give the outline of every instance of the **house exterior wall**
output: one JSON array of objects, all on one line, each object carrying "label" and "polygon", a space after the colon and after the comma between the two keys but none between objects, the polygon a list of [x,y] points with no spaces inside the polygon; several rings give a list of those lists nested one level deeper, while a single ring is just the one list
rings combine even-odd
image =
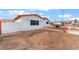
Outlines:
[{"label": "house exterior wall", "polygon": [[44,25],[43,23],[44,27],[49,27],[51,25],[49,23],[47,24],[45,23],[50,21],[47,20],[44,20]]},{"label": "house exterior wall", "polygon": [[[20,23],[21,31],[25,31],[29,30],[40,29],[45,27],[45,25],[44,20],[38,17],[34,16],[26,16],[19,18],[22,20],[18,23]],[[38,20],[39,21],[39,25],[30,25],[30,21],[32,20]]]},{"label": "house exterior wall", "polygon": [[2,23],[2,34],[11,33],[19,31],[18,24],[19,23],[15,23],[10,22],[6,23]]},{"label": "house exterior wall", "polygon": [[[41,29],[45,27],[48,27],[48,24],[46,24],[46,21],[41,18],[40,18],[37,16],[24,16],[20,18],[14,22],[10,22],[2,23],[2,34],[11,33],[21,31],[26,31],[30,30]],[[30,20],[38,20],[39,21],[39,25],[30,25]]]}]

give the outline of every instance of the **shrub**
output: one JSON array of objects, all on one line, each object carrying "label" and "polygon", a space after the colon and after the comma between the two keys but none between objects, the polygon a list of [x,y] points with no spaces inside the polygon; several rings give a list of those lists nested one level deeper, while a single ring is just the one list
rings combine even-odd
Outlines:
[{"label": "shrub", "polygon": [[60,28],[60,25],[56,24],[55,26],[56,28]]}]

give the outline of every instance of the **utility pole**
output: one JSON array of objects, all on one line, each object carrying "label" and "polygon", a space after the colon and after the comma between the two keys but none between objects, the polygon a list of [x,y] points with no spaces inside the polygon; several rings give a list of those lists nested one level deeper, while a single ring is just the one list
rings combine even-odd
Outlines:
[{"label": "utility pole", "polygon": [[63,18],[64,20],[63,15],[63,8],[62,10],[62,23],[63,27],[64,25]]}]

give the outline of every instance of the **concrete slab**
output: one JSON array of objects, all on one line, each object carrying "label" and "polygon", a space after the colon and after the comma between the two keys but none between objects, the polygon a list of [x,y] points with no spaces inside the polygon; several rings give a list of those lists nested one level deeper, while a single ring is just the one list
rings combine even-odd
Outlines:
[{"label": "concrete slab", "polygon": [[68,30],[67,32],[72,34],[79,35],[79,30]]}]

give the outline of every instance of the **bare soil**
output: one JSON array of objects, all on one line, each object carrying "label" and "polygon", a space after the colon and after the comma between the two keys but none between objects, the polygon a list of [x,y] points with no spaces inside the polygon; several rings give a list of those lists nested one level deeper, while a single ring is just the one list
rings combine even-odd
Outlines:
[{"label": "bare soil", "polygon": [[10,35],[6,36],[0,36],[0,49],[3,50],[78,50],[79,48],[79,36],[75,35],[62,32],[57,32],[49,30],[44,30],[46,29],[42,30],[44,29],[40,30],[37,30],[25,32],[21,32],[17,34]]}]

